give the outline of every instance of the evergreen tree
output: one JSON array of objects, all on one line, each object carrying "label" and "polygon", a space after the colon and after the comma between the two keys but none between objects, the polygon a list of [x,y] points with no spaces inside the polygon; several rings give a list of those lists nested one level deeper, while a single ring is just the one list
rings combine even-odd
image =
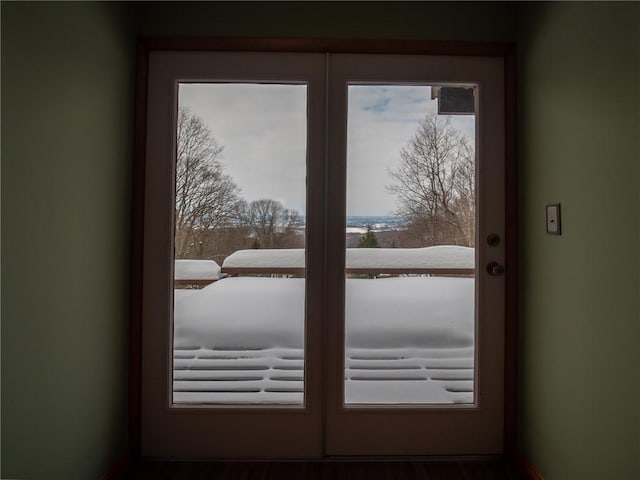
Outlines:
[{"label": "evergreen tree", "polygon": [[367,227],[367,231],[360,239],[358,243],[358,248],[379,248],[380,246],[377,238],[370,225]]}]

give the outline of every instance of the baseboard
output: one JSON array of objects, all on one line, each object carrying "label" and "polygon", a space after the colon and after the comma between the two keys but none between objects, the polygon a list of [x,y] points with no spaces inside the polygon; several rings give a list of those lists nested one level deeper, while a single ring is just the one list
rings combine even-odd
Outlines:
[{"label": "baseboard", "polygon": [[537,470],[529,458],[520,451],[513,452],[513,459],[515,467],[524,480],[545,480],[542,476]]},{"label": "baseboard", "polygon": [[116,456],[108,467],[106,471],[100,478],[100,480],[120,480],[125,479],[128,473],[131,464],[132,458],[131,451],[127,450]]}]

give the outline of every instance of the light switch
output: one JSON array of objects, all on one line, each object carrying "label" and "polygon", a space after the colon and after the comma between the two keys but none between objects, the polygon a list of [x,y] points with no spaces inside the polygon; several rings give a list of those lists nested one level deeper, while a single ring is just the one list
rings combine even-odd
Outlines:
[{"label": "light switch", "polygon": [[546,206],[546,230],[548,234],[560,235],[561,233],[560,204],[551,204]]}]

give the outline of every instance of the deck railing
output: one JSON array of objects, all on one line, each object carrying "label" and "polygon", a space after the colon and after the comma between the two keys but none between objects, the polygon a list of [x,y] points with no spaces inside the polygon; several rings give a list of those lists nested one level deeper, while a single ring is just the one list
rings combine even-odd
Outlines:
[{"label": "deck railing", "polygon": [[[469,247],[451,246],[433,246],[435,247],[379,249],[350,248],[346,250],[345,263],[345,275],[350,276],[365,276],[371,278],[406,275],[461,276],[473,276],[475,272],[475,250]],[[239,250],[227,257],[220,270],[220,277],[245,275],[256,276],[305,277],[305,249],[256,249],[254,250]],[[175,288],[201,288],[217,280],[209,278],[185,278],[175,279]]]}]

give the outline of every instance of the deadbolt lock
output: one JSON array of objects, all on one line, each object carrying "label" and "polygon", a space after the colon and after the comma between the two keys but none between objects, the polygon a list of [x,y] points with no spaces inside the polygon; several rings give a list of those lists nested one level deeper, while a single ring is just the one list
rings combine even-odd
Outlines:
[{"label": "deadbolt lock", "polygon": [[501,240],[499,235],[495,234],[496,233],[492,233],[487,236],[487,244],[492,247],[498,246],[499,245]]}]

